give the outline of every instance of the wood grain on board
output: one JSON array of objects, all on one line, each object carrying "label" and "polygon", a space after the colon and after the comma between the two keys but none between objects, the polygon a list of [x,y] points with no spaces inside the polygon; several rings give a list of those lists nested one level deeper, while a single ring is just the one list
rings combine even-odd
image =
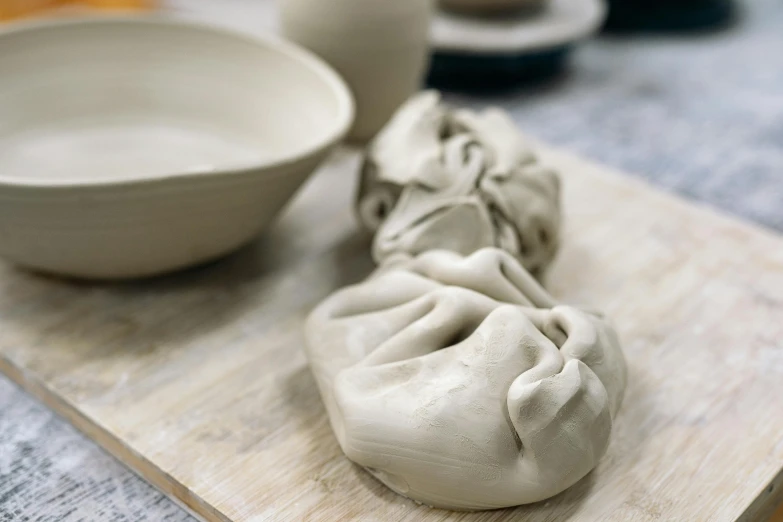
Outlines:
[{"label": "wood grain on board", "polygon": [[613,317],[621,334],[630,367],[629,389],[615,426],[610,450],[593,473],[558,497],[530,506],[484,513],[455,513],[424,508],[395,494],[345,459],[336,443],[302,352],[302,322],[311,308],[334,289],[364,277],[372,268],[366,237],[357,232],[350,210],[356,158],[345,150],[315,176],[271,232],[238,253],[213,264],[165,278],[126,284],[81,283],[41,277],[0,264],[0,369],[182,505],[208,521],[316,520],[613,521],[746,521],[767,519],[783,496],[783,238],[656,191],[639,182],[561,152],[546,150],[543,157],[564,172],[566,228],[562,252],[547,280],[550,290],[563,301],[600,307]]}]

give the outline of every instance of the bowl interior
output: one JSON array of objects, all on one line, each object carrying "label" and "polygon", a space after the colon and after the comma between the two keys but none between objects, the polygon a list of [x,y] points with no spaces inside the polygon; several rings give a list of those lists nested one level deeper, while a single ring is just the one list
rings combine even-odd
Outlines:
[{"label": "bowl interior", "polygon": [[89,183],[238,168],[294,159],[336,140],[347,129],[351,115],[350,96],[337,76],[313,56],[280,42],[246,37],[218,29],[167,20],[100,20],[37,25],[0,33],[0,181],[15,183]]}]

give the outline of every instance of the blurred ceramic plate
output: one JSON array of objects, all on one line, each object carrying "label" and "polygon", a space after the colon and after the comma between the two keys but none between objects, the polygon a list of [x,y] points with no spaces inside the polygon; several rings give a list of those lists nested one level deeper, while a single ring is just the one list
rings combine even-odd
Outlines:
[{"label": "blurred ceramic plate", "polygon": [[584,38],[595,32],[601,25],[606,15],[606,7],[603,0],[550,0],[537,14],[524,16],[516,15],[481,17],[440,11],[434,21],[432,35],[433,45],[436,51],[480,53],[519,54],[528,51],[562,47]]},{"label": "blurred ceramic plate", "polygon": [[[509,54],[519,54],[529,50],[538,50],[564,47],[588,36],[596,31],[602,23],[607,12],[604,0],[552,0],[533,16],[525,17],[510,15],[502,18],[498,16],[486,18],[456,14],[441,10],[435,18],[432,31],[432,42],[436,51]],[[236,3],[231,2],[221,3],[207,2],[203,0],[169,0],[165,5],[180,17],[205,20],[258,34],[279,32],[277,1],[270,0]]]}]

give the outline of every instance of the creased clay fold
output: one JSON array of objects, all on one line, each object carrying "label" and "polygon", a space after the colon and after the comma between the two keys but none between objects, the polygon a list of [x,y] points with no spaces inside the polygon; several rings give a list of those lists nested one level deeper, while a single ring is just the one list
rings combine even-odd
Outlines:
[{"label": "creased clay fold", "polygon": [[363,282],[336,292],[315,309],[307,322],[307,354],[339,443],[348,458],[364,467],[393,490],[427,505],[464,510],[500,508],[543,500],[564,490],[589,473],[607,449],[613,418],[620,405],[626,381],[625,364],[616,335],[606,320],[593,314],[556,303],[509,253],[492,247],[465,257],[446,251],[431,251],[417,257],[399,258]]},{"label": "creased clay fold", "polygon": [[467,110],[456,110],[442,104],[438,92],[428,91],[414,97],[401,107],[394,117],[368,147],[365,156],[356,204],[359,220],[374,233],[373,255],[378,264],[398,253],[414,255],[433,249],[444,249],[467,255],[481,248],[495,246],[510,252],[532,273],[537,274],[547,267],[557,252],[560,232],[560,186],[557,174],[541,164],[511,118],[500,109],[489,109],[479,113]]}]

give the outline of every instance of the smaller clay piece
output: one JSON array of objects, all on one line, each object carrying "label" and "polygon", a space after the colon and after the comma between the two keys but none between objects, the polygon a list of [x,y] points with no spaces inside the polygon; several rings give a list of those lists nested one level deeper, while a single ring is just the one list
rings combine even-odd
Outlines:
[{"label": "smaller clay piece", "polygon": [[480,113],[464,110],[455,110],[441,103],[439,92],[427,91],[414,97],[404,105],[367,148],[357,199],[357,211],[360,221],[375,234],[372,256],[380,263],[397,254],[415,255],[430,249],[444,249],[467,255],[483,247],[497,246],[513,254],[526,269],[537,275],[549,265],[557,252],[560,232],[560,191],[558,175],[539,163],[532,149],[509,116],[498,109],[490,109]]},{"label": "smaller clay piece", "polygon": [[338,442],[348,458],[362,466],[394,491],[427,505],[458,510],[494,509],[539,501],[564,491],[594,468],[608,446],[613,419],[620,406],[626,383],[626,364],[614,330],[604,318],[569,306],[559,306],[509,253],[492,247],[464,257],[449,251],[431,251],[414,258],[400,256],[380,269],[364,282],[333,293],[313,311],[306,324],[307,354]]}]

